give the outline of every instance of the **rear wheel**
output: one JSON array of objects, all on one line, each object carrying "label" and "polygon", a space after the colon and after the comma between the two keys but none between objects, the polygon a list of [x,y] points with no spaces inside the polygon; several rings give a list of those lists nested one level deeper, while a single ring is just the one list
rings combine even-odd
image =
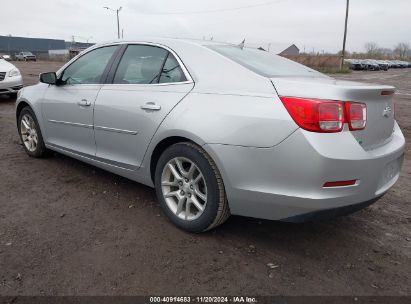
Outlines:
[{"label": "rear wheel", "polygon": [[213,228],[223,223],[230,215],[225,193],[224,186],[221,176],[215,164],[205,151],[195,144],[185,142],[173,145],[164,151],[159,160],[156,167],[155,178],[156,193],[161,206],[164,212],[175,225],[184,230],[191,232],[202,232]]},{"label": "rear wheel", "polygon": [[28,155],[34,157],[42,157],[46,154],[47,150],[45,146],[40,128],[38,122],[34,113],[30,107],[24,107],[20,113],[18,123],[18,128],[19,134],[25,150]]}]

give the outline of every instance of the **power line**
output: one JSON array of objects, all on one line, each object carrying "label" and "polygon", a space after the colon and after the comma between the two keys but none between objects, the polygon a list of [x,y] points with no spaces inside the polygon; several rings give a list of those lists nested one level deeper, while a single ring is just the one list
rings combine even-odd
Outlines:
[{"label": "power line", "polygon": [[149,13],[145,13],[143,14],[156,15],[180,15],[199,14],[203,14],[220,12],[231,11],[240,10],[250,8],[266,6],[275,4],[286,0],[278,0],[276,1],[270,1],[257,4],[249,5],[242,6],[229,8],[215,9],[196,11],[182,12],[184,11],[176,12],[169,12]]}]

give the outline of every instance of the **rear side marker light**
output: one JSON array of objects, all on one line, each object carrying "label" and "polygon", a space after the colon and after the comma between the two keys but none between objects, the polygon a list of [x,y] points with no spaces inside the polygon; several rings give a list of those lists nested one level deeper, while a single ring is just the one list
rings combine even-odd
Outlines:
[{"label": "rear side marker light", "polygon": [[381,95],[384,96],[389,96],[394,94],[394,91],[381,91]]},{"label": "rear side marker light", "polygon": [[356,180],[348,180],[346,181],[340,181],[328,182],[324,183],[323,187],[336,187],[351,186],[356,184]]},{"label": "rear side marker light", "polygon": [[367,109],[365,104],[363,103],[355,103],[347,102],[346,104],[345,102],[346,109],[346,113],[347,121],[349,126],[349,130],[353,131],[356,130],[360,130],[364,129],[366,125],[367,115]]},{"label": "rear side marker light", "polygon": [[280,98],[290,115],[299,126],[307,131],[325,133],[339,132],[343,131],[344,123],[348,123],[349,129],[352,131],[365,129],[367,117],[367,109],[366,104],[362,103],[314,99],[281,96]]}]

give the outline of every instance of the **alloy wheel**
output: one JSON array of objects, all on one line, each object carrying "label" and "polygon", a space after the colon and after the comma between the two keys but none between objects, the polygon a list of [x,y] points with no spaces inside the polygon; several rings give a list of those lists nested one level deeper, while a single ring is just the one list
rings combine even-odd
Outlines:
[{"label": "alloy wheel", "polygon": [[187,158],[183,157],[175,157],[168,162],[164,167],[161,177],[161,188],[164,199],[169,209],[179,218],[183,220],[190,221],[199,218],[204,211],[207,203],[207,185],[203,174],[196,164]]},{"label": "alloy wheel", "polygon": [[21,120],[20,131],[22,139],[23,142],[28,151],[33,152],[37,149],[38,141],[38,136],[36,128],[36,125],[32,117],[28,114],[24,114]]}]

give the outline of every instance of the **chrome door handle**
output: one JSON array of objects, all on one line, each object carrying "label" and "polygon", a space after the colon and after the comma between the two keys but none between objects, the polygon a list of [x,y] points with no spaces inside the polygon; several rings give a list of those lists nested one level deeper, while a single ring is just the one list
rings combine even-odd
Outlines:
[{"label": "chrome door handle", "polygon": [[161,106],[156,104],[157,103],[152,102],[148,102],[140,107],[142,108],[140,109],[147,110],[153,110],[157,111],[161,109]]},{"label": "chrome door handle", "polygon": [[85,99],[83,99],[77,103],[79,104],[77,105],[82,106],[90,106],[91,104],[91,102]]}]

